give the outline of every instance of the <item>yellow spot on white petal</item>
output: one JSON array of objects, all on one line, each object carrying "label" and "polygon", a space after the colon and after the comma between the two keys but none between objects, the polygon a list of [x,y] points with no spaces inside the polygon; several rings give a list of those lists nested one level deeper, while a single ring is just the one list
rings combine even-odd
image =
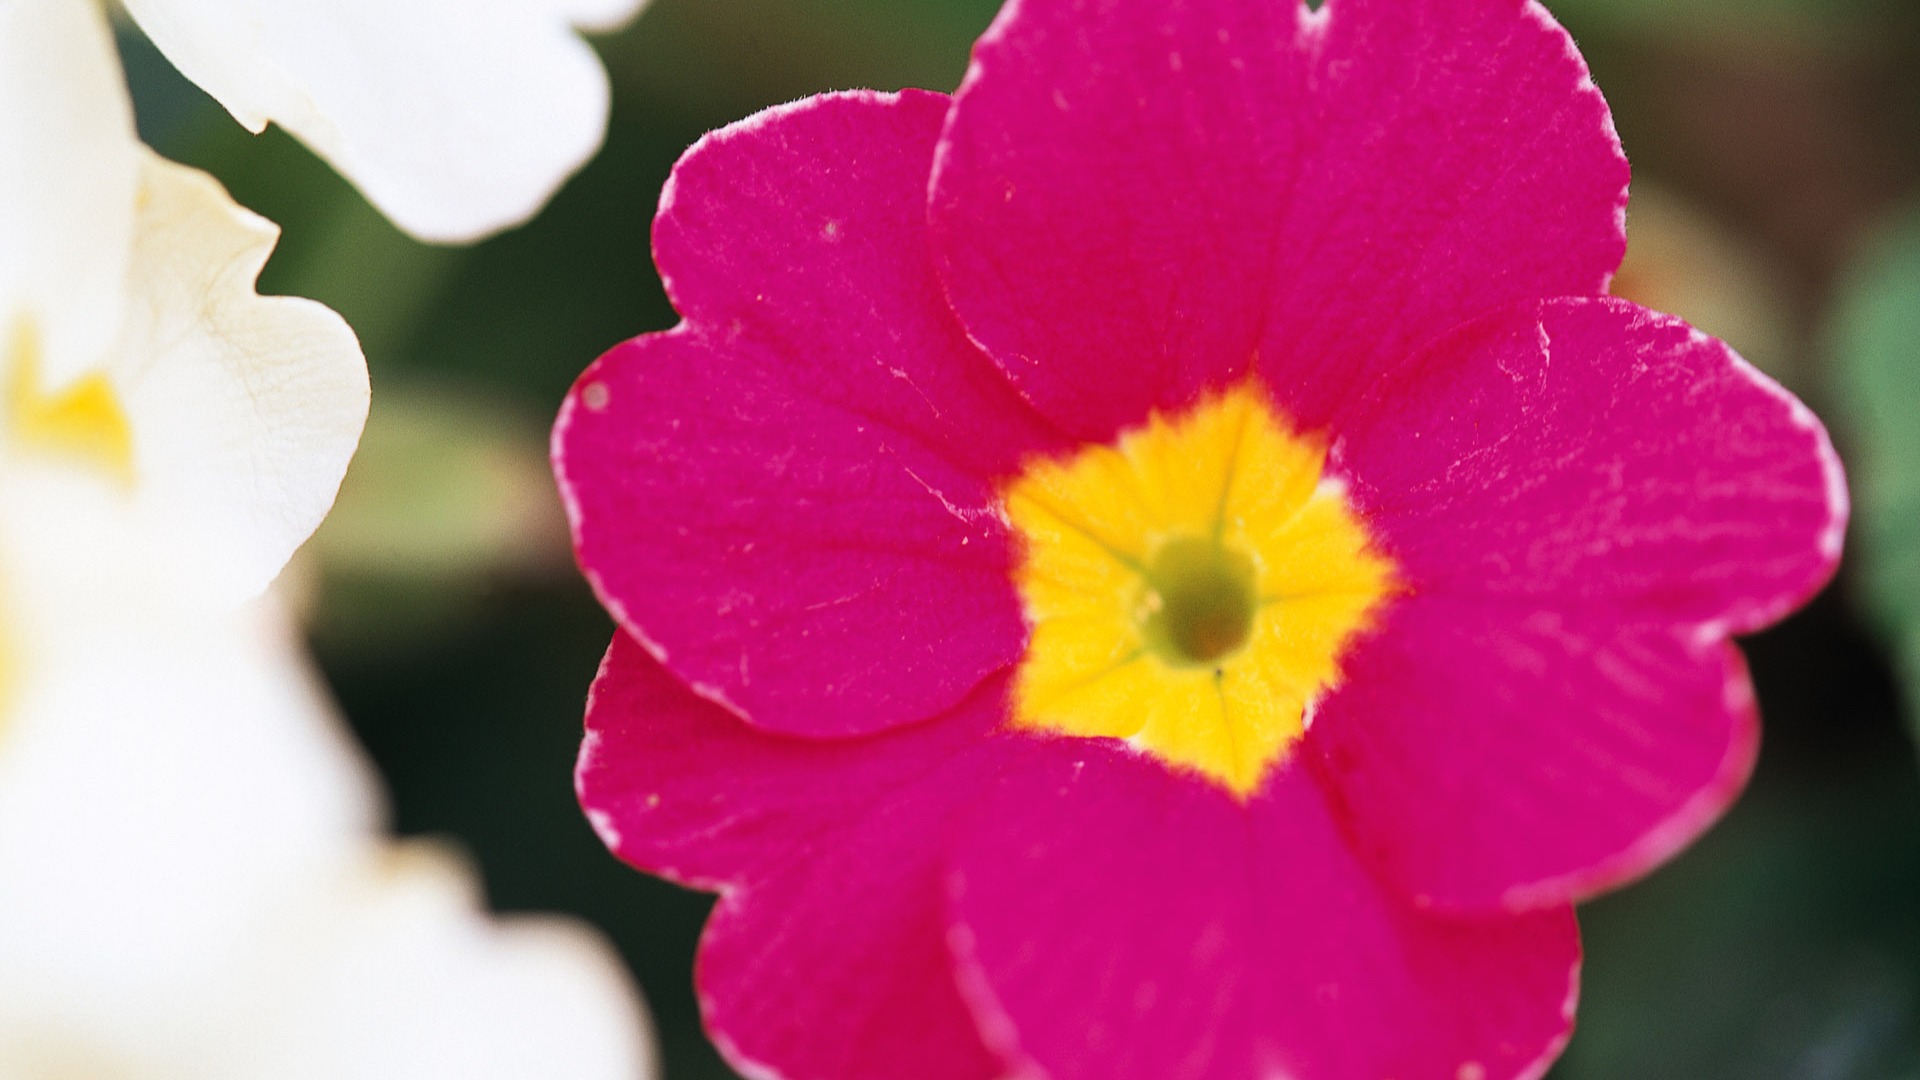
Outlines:
[{"label": "yellow spot on white petal", "polygon": [[56,456],[94,467],[122,484],[133,483],[133,449],[131,428],[115,387],[104,372],[93,372],[51,393],[42,384],[42,361],[38,334],[31,320],[22,319],[15,322],[6,353],[6,427],[15,448],[26,452]]},{"label": "yellow spot on white petal", "polygon": [[1241,798],[1249,797],[1304,731],[1308,709],[1338,680],[1340,656],[1393,590],[1394,566],[1377,551],[1338,487],[1324,478],[1325,445],[1290,430],[1272,409],[1261,386],[1251,381],[1170,418],[1157,413],[1110,444],[1086,446],[1067,458],[1032,462],[1003,492],[1008,515],[1024,543],[1016,579],[1033,633],[1015,678],[1013,721],[1021,727],[1078,736],[1120,738],[1175,766],[1198,771]]}]

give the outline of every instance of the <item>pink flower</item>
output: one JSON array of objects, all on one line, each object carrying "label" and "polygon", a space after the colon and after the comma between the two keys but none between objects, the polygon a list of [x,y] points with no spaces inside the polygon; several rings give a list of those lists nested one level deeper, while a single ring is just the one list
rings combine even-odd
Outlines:
[{"label": "pink flower", "polygon": [[1738,792],[1757,745],[1752,693],[1731,637],[1779,619],[1832,574],[1846,510],[1839,465],[1817,420],[1720,343],[1603,292],[1623,250],[1626,168],[1604,104],[1570,41],[1538,4],[1519,0],[1330,0],[1319,10],[1264,0],[1014,0],[982,41],[959,94],[831,94],[765,113],[704,139],[677,166],[654,229],[656,259],[684,325],[618,346],[584,375],[561,415],[554,455],[583,566],[621,627],[593,690],[578,780],[587,815],[623,860],[723,896],[703,941],[698,980],[710,1030],[745,1072],[802,1080],[986,1080],[1012,1072],[1075,1080],[1490,1080],[1542,1074],[1570,1032],[1579,950],[1571,903],[1644,873],[1704,829]]}]

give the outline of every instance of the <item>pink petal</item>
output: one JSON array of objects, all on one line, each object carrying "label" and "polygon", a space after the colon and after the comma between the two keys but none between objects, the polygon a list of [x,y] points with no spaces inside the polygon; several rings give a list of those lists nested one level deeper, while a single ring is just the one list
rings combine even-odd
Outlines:
[{"label": "pink petal", "polygon": [[1481,597],[1519,605],[1518,618],[1544,607],[1658,625],[1695,624],[1704,639],[1752,631],[1776,621],[1822,587],[1837,565],[1848,506],[1844,478],[1825,430],[1805,407],[1711,337],[1622,301],[1572,299],[1520,306],[1490,316],[1430,348],[1358,406],[1335,451],[1335,465],[1349,477],[1354,497],[1416,593]]},{"label": "pink petal", "polygon": [[1758,742],[1757,716],[1744,666],[1732,645],[1664,630],[1499,606],[1415,598],[1395,608],[1381,632],[1347,661],[1345,683],[1321,708],[1304,745],[1344,812],[1357,848],[1419,903],[1454,909],[1551,907],[1582,899],[1644,873],[1688,844],[1732,802],[1750,774]]},{"label": "pink petal", "polygon": [[1743,787],[1756,749],[1756,719],[1745,670],[1726,638],[1770,624],[1819,588],[1835,570],[1846,513],[1845,483],[1825,433],[1807,409],[1711,338],[1622,301],[1569,299],[1517,307],[1489,316],[1437,343],[1355,409],[1334,456],[1370,526],[1400,567],[1406,591],[1379,634],[1347,660],[1343,686],[1321,709],[1310,737],[1358,841],[1393,880],[1424,902],[1456,908],[1555,906],[1615,886],[1661,863],[1713,822]]},{"label": "pink petal", "polygon": [[1626,165],[1602,102],[1571,42],[1538,4],[1519,0],[1333,0],[1311,15],[1302,3],[1216,0],[1124,5],[1105,0],[1013,0],[979,44],[945,134],[932,194],[932,227],[949,293],[964,323],[1047,415],[1079,437],[1102,439],[1156,407],[1171,407],[1258,364],[1298,423],[1323,427],[1346,399],[1421,343],[1480,311],[1529,297],[1600,292],[1623,252]]},{"label": "pink petal", "polygon": [[992,1080],[998,1073],[956,991],[945,946],[939,838],[956,803],[984,785],[978,774],[998,743],[982,741],[1001,714],[998,685],[984,688],[951,716],[883,736],[821,743],[758,731],[689,692],[629,638],[615,639],[593,689],[577,780],[583,806],[603,839],[622,860],[685,884],[724,891],[703,940],[696,979],[709,1029],[734,1063],[751,1075],[803,1080]]},{"label": "pink petal", "polygon": [[677,166],[655,229],[660,264],[688,321],[675,331],[640,337],[604,355],[573,388],[555,431],[555,462],[583,566],[615,618],[695,690],[768,729],[827,736],[872,731],[938,714],[1020,653],[1026,633],[1008,570],[1012,557],[992,478],[1051,440],[988,362],[968,343],[945,305],[925,248],[924,190],[945,97],[862,93],[818,98],[762,114],[703,139]]},{"label": "pink petal", "polygon": [[878,828],[839,836],[810,865],[758,880],[748,889],[723,895],[701,941],[695,977],[707,1027],[728,1058],[748,1076],[809,1080],[998,1080],[999,1070],[956,991],[945,943],[937,853],[920,837]]},{"label": "pink petal", "polygon": [[853,412],[972,474],[995,477],[1012,473],[1029,454],[1059,446],[989,360],[971,345],[948,305],[927,248],[925,199],[934,150],[950,104],[946,95],[910,90],[896,95],[862,91],[820,96],[770,110],[707,136],[675,164],[653,231],[654,258],[676,311],[720,340],[758,342],[785,354],[785,380],[796,392]]},{"label": "pink petal", "polygon": [[1383,1077],[1501,1080],[1541,1076],[1569,1034],[1579,950],[1572,909],[1472,920],[1427,917],[1405,906],[1352,856],[1306,771],[1285,767],[1250,808],[1110,743],[1063,740],[1035,748],[959,831],[951,888],[962,982],[993,1043],[1015,1063],[1034,1066],[1055,1080],[1238,1080],[1280,1076],[1317,1080],[1379,1080]]}]

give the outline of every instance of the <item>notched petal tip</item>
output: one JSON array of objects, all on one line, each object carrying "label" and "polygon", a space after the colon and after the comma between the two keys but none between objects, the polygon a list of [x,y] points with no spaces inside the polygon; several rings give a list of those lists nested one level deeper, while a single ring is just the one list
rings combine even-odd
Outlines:
[{"label": "notched petal tip", "polygon": [[278,237],[278,227],[236,205],[212,177],[148,154],[143,173],[131,283],[135,304],[112,372],[121,385],[134,435],[139,507],[163,537],[164,553],[234,602],[262,591],[330,508],[365,423],[370,391],[365,363],[352,329],[336,314],[313,300],[257,294],[256,281]]}]

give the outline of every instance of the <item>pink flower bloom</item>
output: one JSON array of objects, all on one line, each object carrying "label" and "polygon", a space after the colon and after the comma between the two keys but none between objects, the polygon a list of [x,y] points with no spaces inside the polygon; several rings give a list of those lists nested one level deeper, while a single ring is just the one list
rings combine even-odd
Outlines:
[{"label": "pink flower bloom", "polygon": [[1623,251],[1626,163],[1583,61],[1540,5],[1522,0],[1331,0],[1318,11],[1262,0],[1014,0],[986,36],[959,93],[831,94],[765,113],[704,139],[678,164],[655,223],[655,256],[684,325],[620,345],[586,372],[560,417],[554,455],[583,566],[621,627],[593,690],[579,774],[582,803],[611,849],[636,866],[724,894],[703,942],[698,979],[710,1029],[743,1070],[798,1080],[986,1080],[1012,1072],[1075,1080],[1492,1080],[1541,1074],[1569,1035],[1579,951],[1571,903],[1644,873],[1705,829],[1745,782],[1757,742],[1752,693],[1731,637],[1774,622],[1827,580],[1838,558],[1846,494],[1827,436],[1807,410],[1713,339],[1603,293]]}]

